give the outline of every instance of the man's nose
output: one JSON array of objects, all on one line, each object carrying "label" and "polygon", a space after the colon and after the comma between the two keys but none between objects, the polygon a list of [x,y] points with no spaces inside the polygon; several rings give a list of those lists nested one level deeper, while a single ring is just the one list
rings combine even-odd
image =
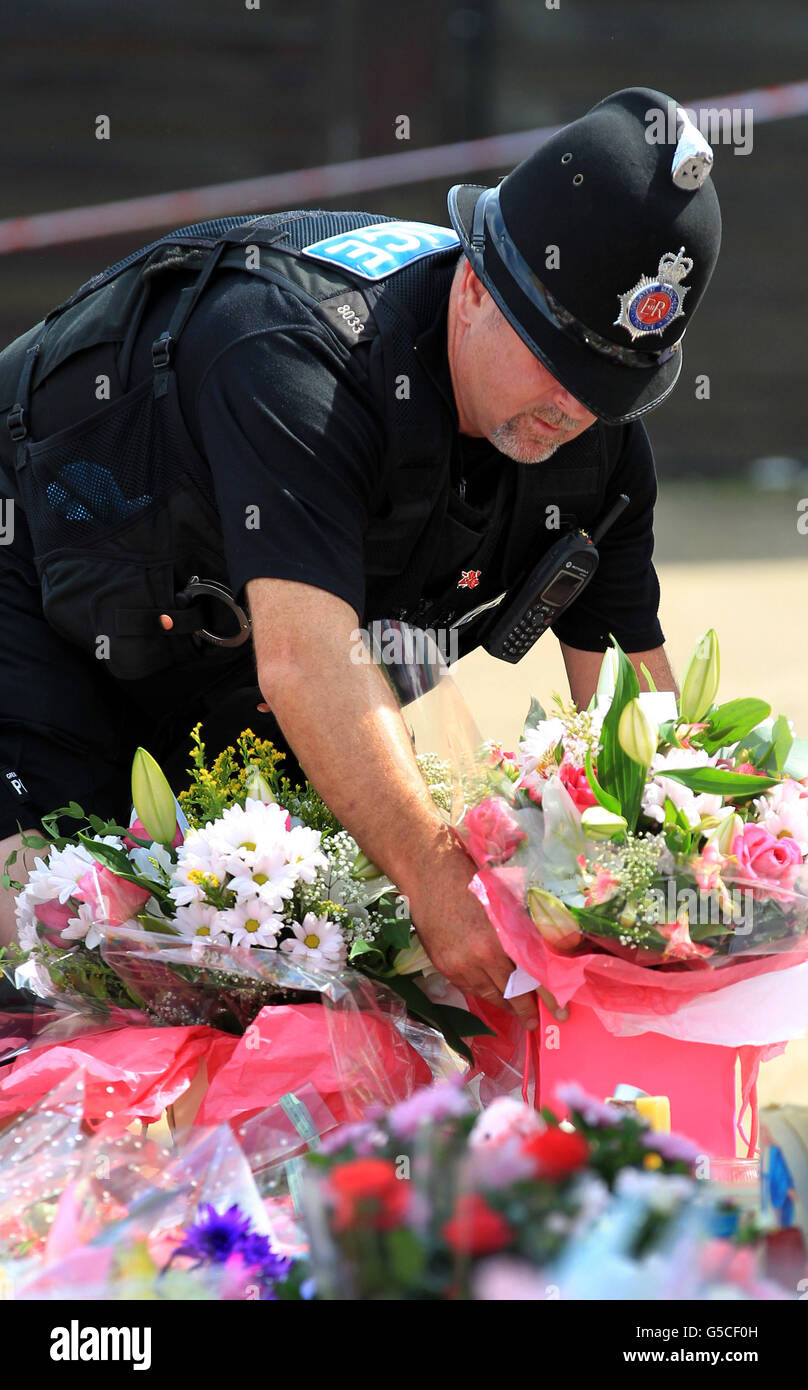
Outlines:
[{"label": "man's nose", "polygon": [[553,402],[562,412],[579,423],[583,423],[589,419],[590,423],[595,418],[588,409],[558,382],[553,393]]}]

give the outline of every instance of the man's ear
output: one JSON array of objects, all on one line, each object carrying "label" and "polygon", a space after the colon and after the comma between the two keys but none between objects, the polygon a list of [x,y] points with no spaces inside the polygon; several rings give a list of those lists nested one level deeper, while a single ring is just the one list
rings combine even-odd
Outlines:
[{"label": "man's ear", "polygon": [[464,257],[459,268],[459,279],[458,310],[459,316],[464,323],[469,323],[471,319],[479,310],[488,294],[487,290],[475,273],[469,260]]}]

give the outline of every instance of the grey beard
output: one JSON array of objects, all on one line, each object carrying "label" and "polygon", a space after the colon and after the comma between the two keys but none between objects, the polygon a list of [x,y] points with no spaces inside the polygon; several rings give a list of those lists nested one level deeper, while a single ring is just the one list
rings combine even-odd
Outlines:
[{"label": "grey beard", "polygon": [[499,452],[518,463],[525,464],[536,464],[547,460],[558,448],[563,441],[550,439],[540,441],[533,439],[529,440],[521,436],[516,421],[521,417],[516,417],[499,426],[492,432],[490,439]]}]

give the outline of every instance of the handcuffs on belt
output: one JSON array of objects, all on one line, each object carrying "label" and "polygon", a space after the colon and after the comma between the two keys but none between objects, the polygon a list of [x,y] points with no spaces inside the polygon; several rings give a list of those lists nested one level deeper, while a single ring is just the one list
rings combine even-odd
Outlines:
[{"label": "handcuffs on belt", "polygon": [[189,605],[195,598],[206,597],[218,599],[233,613],[239,623],[239,632],[231,636],[223,636],[213,633],[202,627],[193,632],[193,636],[220,647],[238,647],[249,639],[251,631],[251,621],[226,587],[217,581],[200,580],[198,576],[192,576],[185,588],[176,597],[177,604],[182,607]]}]

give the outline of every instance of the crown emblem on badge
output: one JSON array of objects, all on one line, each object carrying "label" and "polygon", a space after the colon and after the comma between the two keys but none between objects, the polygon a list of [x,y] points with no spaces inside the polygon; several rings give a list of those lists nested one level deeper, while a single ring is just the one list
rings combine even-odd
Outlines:
[{"label": "crown emblem on badge", "polygon": [[683,315],[683,301],[689,289],[681,283],[694,267],[692,259],[684,255],[684,246],[676,253],[666,253],[660,258],[656,279],[643,275],[634,287],[618,297],[620,301],[620,312],[614,324],[625,328],[633,339],[649,334],[662,334],[675,319]]}]

